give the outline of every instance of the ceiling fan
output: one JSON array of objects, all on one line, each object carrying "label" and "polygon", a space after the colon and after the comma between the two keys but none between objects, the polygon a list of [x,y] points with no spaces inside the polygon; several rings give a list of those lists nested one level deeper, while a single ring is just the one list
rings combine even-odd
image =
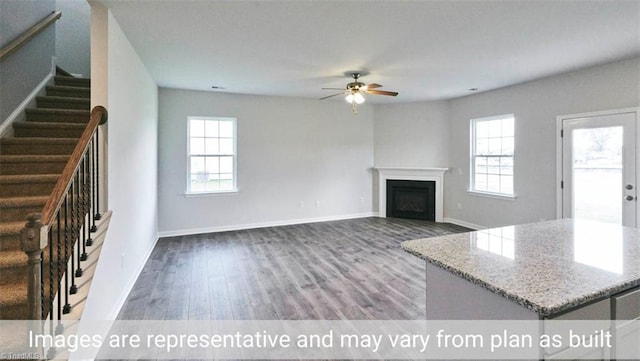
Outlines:
[{"label": "ceiling fan", "polygon": [[341,90],[340,92],[320,98],[322,100],[336,96],[346,94],[345,100],[352,104],[352,110],[354,114],[357,114],[357,105],[363,103],[365,100],[363,94],[371,94],[391,96],[398,96],[397,92],[386,91],[382,90],[377,90],[374,88],[380,88],[382,85],[374,83],[368,85],[359,81],[360,73],[355,72],[350,74],[354,81],[347,84],[345,88],[321,88],[324,90]]}]

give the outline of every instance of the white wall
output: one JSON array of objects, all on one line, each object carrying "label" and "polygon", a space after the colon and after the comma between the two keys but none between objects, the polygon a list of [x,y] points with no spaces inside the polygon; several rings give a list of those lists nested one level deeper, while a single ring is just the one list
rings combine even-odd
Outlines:
[{"label": "white wall", "polygon": [[[372,107],[360,106],[358,115],[354,116],[344,102],[261,96],[253,96],[179,90],[161,88],[159,98],[159,228],[162,234],[188,233],[335,218],[370,215],[372,211],[373,122]],[[199,197],[185,197],[186,181],[187,119],[190,115],[236,117],[238,130],[238,193]]]},{"label": "white wall", "polygon": [[445,101],[426,102],[390,105],[375,105],[374,110],[374,153],[375,165],[379,167],[448,167],[449,123],[449,103]]},{"label": "white wall", "polygon": [[[451,171],[446,174],[445,217],[487,227],[536,221],[556,218],[556,143],[556,116],[561,115],[638,106],[640,102],[640,60],[635,58],[565,74],[452,100],[450,110],[451,129],[449,150]],[[516,200],[505,200],[473,195],[467,192],[469,181],[469,120],[474,118],[513,113],[516,119],[515,132],[516,140],[515,144],[514,185],[517,196]]]},{"label": "white wall", "polygon": [[92,59],[95,78],[91,82],[99,89],[104,87],[96,82],[104,82],[104,69],[95,69],[106,66],[107,94],[99,92],[92,98],[92,102],[106,101],[109,113],[107,154],[109,191],[108,198],[109,209],[113,211],[109,227],[82,319],[110,319],[115,318],[153,247],[157,238],[157,216],[158,212],[157,171],[158,128],[157,124],[158,92],[153,80],[110,12],[98,4],[93,4],[94,11],[91,15],[97,28],[92,28],[92,41],[95,46],[107,46],[95,54],[107,54],[106,59]]},{"label": "white wall", "polygon": [[70,73],[82,75],[84,77],[90,77],[90,28],[91,8],[87,1],[81,0],[56,0],[56,9],[62,12],[62,16],[56,24],[56,39],[55,43],[56,51],[57,65]]},{"label": "white wall", "polygon": [[[344,111],[344,104],[311,100],[160,89],[160,135],[159,148],[160,229],[163,234],[172,234],[247,227],[353,215],[364,215],[377,209],[375,178],[371,179],[370,165],[396,167],[451,167],[445,178],[445,218],[461,223],[483,227],[530,222],[555,218],[556,115],[637,106],[639,102],[639,59],[631,59],[452,100],[362,107],[357,118]],[[186,120],[188,115],[235,116],[239,118],[239,179],[240,193],[196,198],[185,198]],[[512,112],[516,115],[515,201],[468,194],[469,162],[469,119]],[[341,149],[357,149],[350,160],[344,160]],[[339,171],[339,180],[333,173],[341,168],[349,172]],[[328,161],[319,163],[316,159],[320,156]],[[315,200],[320,200],[321,207],[315,207]]]},{"label": "white wall", "polygon": [[[17,112],[22,112],[21,108],[39,86],[47,82],[52,72],[52,58],[55,52],[55,41],[56,25],[47,28],[12,54],[0,62],[0,125],[6,121],[13,121]],[[27,1],[0,1],[0,47],[6,45],[34,25],[49,15],[55,8],[55,0]],[[17,118],[23,118],[22,113],[18,113]]]}]

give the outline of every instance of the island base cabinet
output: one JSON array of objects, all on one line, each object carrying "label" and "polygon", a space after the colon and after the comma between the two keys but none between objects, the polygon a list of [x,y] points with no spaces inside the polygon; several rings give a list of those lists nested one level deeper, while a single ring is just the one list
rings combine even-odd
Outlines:
[{"label": "island base cabinet", "polygon": [[638,360],[638,355],[640,355],[640,331],[639,327],[640,323],[640,318],[634,322],[628,323],[619,327],[615,328],[615,338],[616,342],[614,352],[614,359],[621,360]]},{"label": "island base cabinet", "polygon": [[613,311],[616,322],[616,326],[614,330],[616,343],[613,355],[615,359],[624,360],[637,360],[640,353],[640,288],[636,288],[613,296]]}]

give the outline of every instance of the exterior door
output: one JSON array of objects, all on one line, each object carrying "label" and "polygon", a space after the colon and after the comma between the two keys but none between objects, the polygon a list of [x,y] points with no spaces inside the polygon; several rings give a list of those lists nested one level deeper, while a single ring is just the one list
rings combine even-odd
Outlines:
[{"label": "exterior door", "polygon": [[562,217],[587,219],[635,227],[637,223],[636,156],[636,119],[637,113],[633,111],[562,119]]}]

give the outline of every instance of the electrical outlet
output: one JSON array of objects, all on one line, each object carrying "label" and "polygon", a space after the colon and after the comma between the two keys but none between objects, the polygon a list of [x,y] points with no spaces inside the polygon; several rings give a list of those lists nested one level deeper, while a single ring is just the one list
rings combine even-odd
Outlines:
[{"label": "electrical outlet", "polygon": [[298,205],[300,209],[301,208],[304,208],[305,206],[305,205],[304,201],[300,201]]},{"label": "electrical outlet", "polygon": [[125,260],[125,255],[123,252],[121,255],[121,268],[124,268]]},{"label": "electrical outlet", "polygon": [[458,202],[457,205],[457,209],[461,210],[463,207],[462,208],[462,203]]}]

